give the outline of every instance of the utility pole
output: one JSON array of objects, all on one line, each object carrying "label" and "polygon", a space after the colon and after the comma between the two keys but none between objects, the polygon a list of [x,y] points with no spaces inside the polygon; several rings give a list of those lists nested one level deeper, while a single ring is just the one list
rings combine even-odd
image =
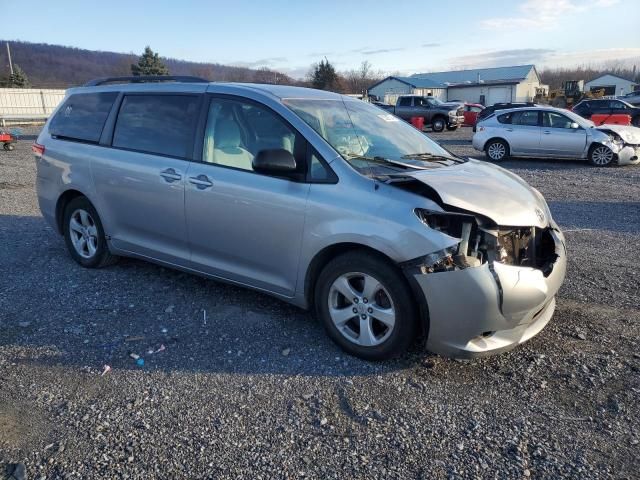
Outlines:
[{"label": "utility pole", "polygon": [[10,70],[10,74],[13,76],[14,73],[13,68],[12,62],[10,49],[9,42],[6,42],[6,46],[8,57]]}]

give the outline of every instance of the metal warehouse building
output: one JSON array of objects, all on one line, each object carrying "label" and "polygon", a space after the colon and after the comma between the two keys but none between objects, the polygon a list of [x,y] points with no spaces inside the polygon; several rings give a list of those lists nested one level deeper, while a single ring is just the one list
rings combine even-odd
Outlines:
[{"label": "metal warehouse building", "polygon": [[534,65],[520,65],[522,66],[503,67],[417,74],[407,77],[388,77],[369,88],[368,95],[374,95],[387,103],[394,103],[398,95],[405,94],[431,95],[441,100],[454,101],[452,100],[489,105],[500,102],[514,102],[533,101],[537,88],[541,87],[540,78]]}]

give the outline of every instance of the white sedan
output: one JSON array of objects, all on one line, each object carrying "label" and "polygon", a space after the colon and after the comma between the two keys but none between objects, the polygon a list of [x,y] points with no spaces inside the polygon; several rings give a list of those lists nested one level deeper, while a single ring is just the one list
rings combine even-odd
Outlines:
[{"label": "white sedan", "polygon": [[616,163],[620,165],[636,164],[640,163],[640,128],[636,127],[615,125],[604,125],[597,127],[591,122],[569,111],[550,107],[533,107],[501,110],[479,122],[472,142],[475,149],[486,153],[487,157],[494,161],[500,161],[510,157],[558,158],[567,159],[585,159],[595,166],[608,166]]}]

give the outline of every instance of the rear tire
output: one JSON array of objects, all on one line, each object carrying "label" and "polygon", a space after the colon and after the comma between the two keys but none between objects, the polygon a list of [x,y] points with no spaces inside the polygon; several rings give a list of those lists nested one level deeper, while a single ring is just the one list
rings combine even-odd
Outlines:
[{"label": "rear tire", "polygon": [[432,120],[432,131],[435,132],[442,132],[445,128],[447,124],[446,120],[443,116],[438,116],[433,119]]},{"label": "rear tire", "polygon": [[411,289],[402,275],[396,268],[383,258],[365,251],[352,251],[341,255],[330,261],[321,272],[316,283],[315,294],[315,302],[316,314],[321,320],[330,338],[347,353],[366,360],[379,361],[395,357],[403,353],[415,341],[417,332],[416,308]]},{"label": "rear tire", "polygon": [[63,218],[63,232],[66,244],[72,258],[83,267],[90,268],[101,268],[116,263],[119,257],[110,254],[102,224],[97,212],[89,200],[81,196],[73,199],[66,205]]},{"label": "rear tire", "polygon": [[3,147],[5,151],[13,151],[15,148],[14,144],[10,143],[4,143],[4,145]]},{"label": "rear tire", "polygon": [[604,145],[600,144],[596,144],[590,148],[588,156],[589,163],[594,166],[599,167],[606,167],[612,165],[615,159],[615,155],[613,151],[608,147]]},{"label": "rear tire", "polygon": [[498,162],[508,159],[509,155],[509,146],[507,142],[503,140],[499,139],[495,139],[489,141],[485,146],[485,152],[488,158],[493,161]]}]

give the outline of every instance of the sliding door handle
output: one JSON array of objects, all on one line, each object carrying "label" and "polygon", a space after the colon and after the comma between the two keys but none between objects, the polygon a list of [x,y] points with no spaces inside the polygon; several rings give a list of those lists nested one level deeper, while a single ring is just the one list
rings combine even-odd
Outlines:
[{"label": "sliding door handle", "polygon": [[201,174],[196,177],[189,177],[189,182],[196,186],[200,190],[212,187],[214,185],[213,184],[206,175],[202,174]]}]

